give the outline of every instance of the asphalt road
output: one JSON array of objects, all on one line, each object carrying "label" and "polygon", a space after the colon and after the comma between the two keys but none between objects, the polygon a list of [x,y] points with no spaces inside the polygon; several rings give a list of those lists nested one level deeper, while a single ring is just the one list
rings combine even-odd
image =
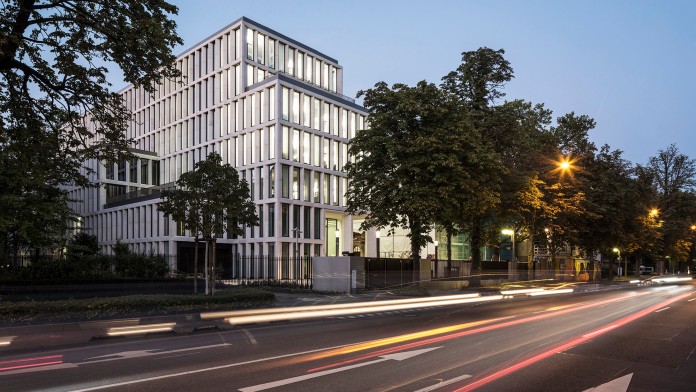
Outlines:
[{"label": "asphalt road", "polygon": [[[589,391],[693,391],[696,379],[696,287],[689,285],[627,289],[583,294],[560,294],[536,297],[522,296],[500,299],[494,297],[451,299],[458,304],[433,306],[398,303],[390,307],[353,310],[310,310],[280,315],[228,315],[236,324],[228,329],[180,335],[156,335],[124,337],[54,350],[27,353],[0,358],[0,388],[4,391],[64,391],[68,390],[141,391],[418,391]],[[302,318],[317,311],[316,318]],[[269,321],[250,317],[267,317]]]}]

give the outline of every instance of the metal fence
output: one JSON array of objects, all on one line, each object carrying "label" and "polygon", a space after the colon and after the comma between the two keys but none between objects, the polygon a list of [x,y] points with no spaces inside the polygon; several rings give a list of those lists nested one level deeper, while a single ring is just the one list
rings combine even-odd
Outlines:
[{"label": "metal fence", "polygon": [[[216,275],[219,281],[228,284],[257,284],[273,282],[279,282],[311,287],[312,283],[312,262],[311,257],[289,257],[257,256],[246,256],[230,254],[224,254],[216,256]],[[179,255],[175,264],[179,273],[188,274],[194,274],[194,262],[193,255]],[[203,274],[204,258],[199,256],[197,274]]]},{"label": "metal fence", "polygon": [[414,263],[412,259],[378,258],[365,258],[365,289],[383,289],[399,287],[413,283],[419,280],[418,268],[414,267]]}]

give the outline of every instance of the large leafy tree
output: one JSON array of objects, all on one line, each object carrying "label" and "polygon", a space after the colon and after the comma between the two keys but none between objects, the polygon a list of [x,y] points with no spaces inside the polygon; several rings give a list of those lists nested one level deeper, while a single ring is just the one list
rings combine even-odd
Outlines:
[{"label": "large leafy tree", "polygon": [[[462,62],[458,68],[444,77],[441,86],[444,91],[455,98],[460,111],[466,116],[468,122],[481,139],[485,146],[480,150],[495,156],[499,152],[495,142],[505,139],[503,127],[499,127],[499,118],[495,112],[496,101],[505,95],[502,90],[505,84],[513,78],[513,69],[504,57],[504,50],[495,50],[483,47],[477,50],[462,53]],[[503,160],[498,156],[494,161],[498,165],[486,167],[491,176],[477,184],[479,191],[469,202],[473,209],[463,218],[462,227],[468,232],[471,243],[472,259],[475,268],[478,267],[481,258],[480,251],[483,233],[500,195],[501,178],[495,173],[504,173],[506,169]]]},{"label": "large leafy tree", "polygon": [[449,180],[454,176],[467,177],[467,171],[459,164],[456,153],[471,139],[457,136],[463,124],[450,120],[451,111],[441,91],[434,85],[423,81],[412,87],[402,84],[396,84],[390,88],[385,82],[377,83],[374,87],[360,93],[365,96],[364,103],[370,114],[369,128],[358,132],[351,142],[350,153],[357,159],[346,166],[351,183],[347,193],[349,213],[365,214],[365,227],[397,227],[409,230],[411,245],[411,257],[417,262],[422,247],[433,240],[427,235],[434,222],[445,214],[442,206],[454,201],[448,198],[460,190]]},{"label": "large leafy tree", "polygon": [[657,256],[661,258],[668,256],[674,270],[679,264],[687,261],[688,253],[685,249],[689,247],[692,234],[691,227],[696,221],[695,209],[696,195],[693,190],[696,185],[696,161],[681,153],[676,146],[673,144],[663,150],[659,150],[657,155],[650,158],[645,168],[652,177],[654,186],[658,193],[658,203],[660,211],[660,220],[665,224],[661,227],[662,241]]},{"label": "large leafy tree", "polygon": [[[152,92],[156,83],[178,75],[172,66],[175,59],[171,52],[173,47],[182,42],[175,31],[176,25],[168,16],[177,12],[177,8],[162,0],[16,0],[2,2],[0,10],[0,153],[5,161],[0,167],[0,177],[14,178],[18,187],[0,187],[0,198],[28,198],[32,195],[22,190],[45,186],[55,188],[60,184],[89,185],[81,170],[82,163],[89,158],[113,160],[120,154],[126,154],[129,143],[125,130],[131,117],[119,94],[111,91],[105,64],[114,63],[123,71],[124,80]],[[21,220],[21,207],[0,210],[0,233],[5,237],[19,228],[6,223]],[[60,209],[55,203],[64,203],[64,198],[37,198],[43,210],[55,212]],[[42,158],[23,162],[29,156]]]},{"label": "large leafy tree", "polygon": [[206,294],[214,292],[215,260],[215,247],[218,235],[224,232],[239,235],[244,234],[244,226],[253,227],[259,225],[259,219],[256,213],[256,206],[249,196],[249,186],[245,179],[240,179],[236,170],[228,164],[223,164],[219,153],[210,153],[206,160],[195,163],[193,171],[182,174],[176,183],[176,189],[162,191],[162,201],[158,204],[158,209],[186,226],[195,237],[199,235],[206,241]]}]

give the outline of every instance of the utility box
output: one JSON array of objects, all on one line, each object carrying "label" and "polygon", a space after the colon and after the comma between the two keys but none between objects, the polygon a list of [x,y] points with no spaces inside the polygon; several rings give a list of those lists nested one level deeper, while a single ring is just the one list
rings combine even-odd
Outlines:
[{"label": "utility box", "polygon": [[314,257],[312,260],[312,286],[314,290],[341,293],[359,293],[363,291],[365,287],[365,261],[363,257],[347,256],[340,257]]}]

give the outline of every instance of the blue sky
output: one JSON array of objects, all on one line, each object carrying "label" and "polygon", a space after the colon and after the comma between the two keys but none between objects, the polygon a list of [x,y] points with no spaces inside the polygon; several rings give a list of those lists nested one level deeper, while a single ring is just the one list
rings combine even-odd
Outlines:
[{"label": "blue sky", "polygon": [[220,0],[172,0],[180,9],[175,18],[185,45],[175,50],[177,54],[244,15],[337,59],[344,68],[344,94],[354,97],[359,90],[370,88],[377,82],[416,84],[420,79],[439,84],[441,77],[459,65],[462,52],[485,46],[495,49],[503,48],[516,76],[506,87],[507,99],[521,99],[544,104],[558,116],[572,111],[593,117],[598,124],[589,137],[598,145],[607,144],[624,152],[624,157],[634,163],[646,163],[648,158],[673,142],[686,156],[696,158],[696,25],[696,1],[635,1],[567,1],[369,0],[226,1]]}]

